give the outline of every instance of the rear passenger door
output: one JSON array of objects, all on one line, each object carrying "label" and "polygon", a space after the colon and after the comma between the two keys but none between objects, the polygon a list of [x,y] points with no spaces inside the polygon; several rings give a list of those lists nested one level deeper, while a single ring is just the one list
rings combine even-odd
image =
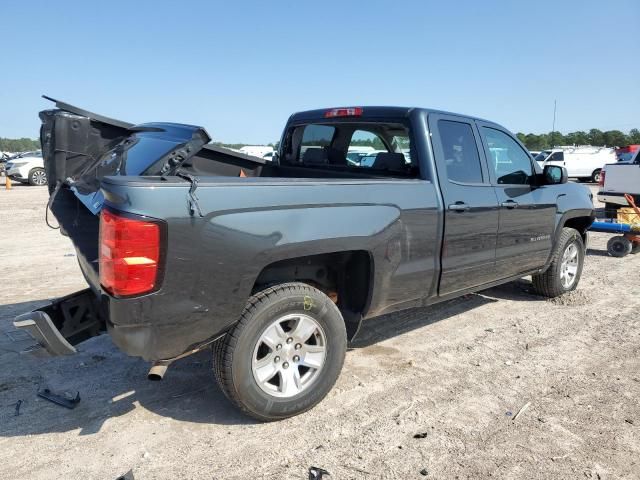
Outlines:
[{"label": "rear passenger door", "polygon": [[548,191],[552,186],[535,186],[535,171],[529,154],[510,133],[493,124],[477,122],[488,162],[491,182],[494,185],[500,207],[500,216],[496,255],[496,271],[500,278],[518,275],[544,265],[551,249],[556,213],[555,196]]},{"label": "rear passenger door", "polygon": [[495,257],[499,217],[498,202],[494,189],[491,184],[478,133],[473,121],[462,117],[431,114],[429,118],[429,125],[432,135],[432,141],[439,181],[444,201],[445,214],[443,247],[441,257],[441,275],[439,295],[443,296],[490,282],[496,278],[495,265]]}]

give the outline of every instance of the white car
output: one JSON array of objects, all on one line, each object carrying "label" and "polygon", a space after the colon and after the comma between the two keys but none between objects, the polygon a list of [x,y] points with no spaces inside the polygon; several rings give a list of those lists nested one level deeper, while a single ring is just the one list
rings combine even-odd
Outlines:
[{"label": "white car", "polygon": [[263,146],[257,145],[259,146],[245,146],[240,148],[239,151],[247,155],[254,156],[261,158],[268,153],[273,153],[274,149],[269,146]]},{"label": "white car", "polygon": [[32,185],[42,186],[48,184],[41,151],[27,152],[16,158],[9,160],[6,164],[6,175],[11,179],[23,183],[27,183]]}]

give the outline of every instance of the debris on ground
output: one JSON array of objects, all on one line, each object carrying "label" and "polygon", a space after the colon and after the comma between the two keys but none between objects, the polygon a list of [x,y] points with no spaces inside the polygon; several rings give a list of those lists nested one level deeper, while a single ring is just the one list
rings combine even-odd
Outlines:
[{"label": "debris on ground", "polygon": [[309,480],[320,480],[325,477],[323,476],[326,475],[330,475],[330,473],[322,468],[318,467],[311,466],[308,471],[309,476]]},{"label": "debris on ground", "polygon": [[133,470],[129,470],[128,472],[123,475],[116,478],[116,480],[134,480]]},{"label": "debris on ground", "polygon": [[511,420],[516,421],[518,417],[528,409],[531,404],[531,402],[527,402],[516,414],[513,418],[513,419]]},{"label": "debris on ground", "polygon": [[427,437],[428,433],[429,432],[423,432],[415,434],[413,436],[414,439],[423,439]]},{"label": "debris on ground", "polygon": [[59,405],[69,409],[74,409],[80,401],[80,395],[78,391],[75,396],[76,397],[70,398],[62,394],[53,393],[50,389],[46,388],[37,392],[38,396]]},{"label": "debris on ground", "polygon": [[423,476],[428,476],[428,470],[426,468],[422,468],[424,469],[420,470],[420,474]]}]

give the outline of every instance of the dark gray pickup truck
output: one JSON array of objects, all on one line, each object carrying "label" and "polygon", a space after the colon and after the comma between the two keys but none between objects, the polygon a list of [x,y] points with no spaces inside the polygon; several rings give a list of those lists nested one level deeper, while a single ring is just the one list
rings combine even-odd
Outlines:
[{"label": "dark gray pickup truck", "polygon": [[425,306],[532,274],[534,289],[550,298],[577,288],[585,253],[587,229],[595,218],[590,192],[583,186],[567,182],[566,170],[557,166],[538,167],[517,139],[502,126],[477,118],[419,108],[381,107],[336,108],[295,113],[288,121],[272,162],[213,146],[205,129],[170,123],[127,124],[57,102],[56,109],[41,112],[41,139],[50,191],[49,207],[63,234],[71,238],[89,288],[17,318],[14,325],[28,330],[38,343],[34,348],[52,354],[74,354],[77,343],[106,331],[122,351],[154,362],[149,378],[161,379],[171,361],[212,346],[215,376],[226,396],[246,413],[262,420],[276,420],[300,413],[316,405],[332,387],[342,368],[348,341],[354,337],[364,319],[412,307]]}]

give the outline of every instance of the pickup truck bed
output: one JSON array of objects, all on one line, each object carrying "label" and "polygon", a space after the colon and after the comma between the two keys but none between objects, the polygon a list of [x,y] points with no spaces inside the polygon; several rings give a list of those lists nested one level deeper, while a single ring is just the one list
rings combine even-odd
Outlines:
[{"label": "pickup truck bed", "polygon": [[[566,169],[549,166],[542,172],[515,137],[498,125],[475,118],[422,109],[394,107],[360,107],[310,111],[292,115],[285,128],[274,163],[207,145],[211,137],[200,127],[163,123],[135,125],[113,120],[58,102],[58,109],[42,112],[42,141],[51,194],[50,209],[77,249],[79,264],[90,287],[83,295],[87,307],[75,318],[61,307],[48,310],[49,324],[35,313],[29,328],[50,331],[39,338],[58,338],[57,332],[82,324],[92,326],[83,330],[97,334],[96,321],[124,352],[158,362],[164,368],[176,359],[214,343],[216,376],[226,395],[247,413],[261,419],[283,418],[311,408],[329,391],[341,368],[347,340],[354,337],[363,319],[415,306],[424,306],[533,273],[535,286],[543,295],[554,296],[576,288],[581,272],[587,229],[593,220],[591,196],[583,186],[566,183]],[[365,134],[374,135],[385,148],[368,164],[347,159],[347,148]]]},{"label": "pickup truck bed", "polygon": [[623,195],[628,194],[633,196],[636,204],[640,204],[640,157],[637,151],[630,160],[605,165],[603,169],[603,174],[599,183],[600,188],[598,194],[598,201],[605,203],[608,216],[615,218],[617,209],[621,207],[627,207],[628,203]]}]

